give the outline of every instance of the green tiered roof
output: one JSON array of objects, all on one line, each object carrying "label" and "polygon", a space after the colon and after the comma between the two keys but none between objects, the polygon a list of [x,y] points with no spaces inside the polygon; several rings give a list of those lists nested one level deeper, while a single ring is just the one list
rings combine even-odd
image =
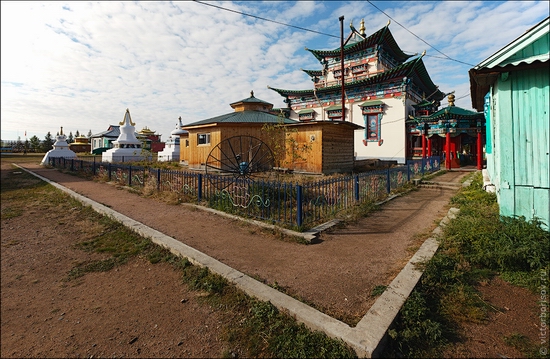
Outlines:
[{"label": "green tiered roof", "polygon": [[[345,85],[348,89],[361,86],[366,86],[389,82],[396,80],[402,81],[404,77],[413,78],[414,83],[424,92],[433,95],[430,97],[438,101],[443,99],[444,95],[432,81],[426,69],[421,56],[416,59],[402,64],[394,68],[371,77],[355,81],[347,82]],[[303,90],[288,90],[275,88],[267,87],[277,92],[282,96],[295,95],[313,95],[313,89]],[[341,90],[341,85],[337,84],[332,86],[317,89],[316,93],[322,93]]]},{"label": "green tiered roof", "polygon": [[[415,55],[408,55],[403,52],[398,45],[389,29],[389,23],[387,25],[373,34],[357,42],[344,45],[344,55],[352,53],[376,46],[382,46],[387,51],[400,63],[405,61],[414,56]],[[316,50],[305,48],[309,51],[320,61],[327,57],[340,57],[340,47],[333,50]]]}]

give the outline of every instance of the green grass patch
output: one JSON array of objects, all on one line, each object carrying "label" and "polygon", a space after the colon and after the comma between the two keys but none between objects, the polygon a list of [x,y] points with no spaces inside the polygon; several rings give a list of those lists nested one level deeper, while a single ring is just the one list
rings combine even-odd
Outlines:
[{"label": "green grass patch", "polygon": [[[503,279],[515,285],[526,287],[536,293],[541,284],[541,270],[548,274],[550,237],[537,220],[528,221],[522,218],[500,216],[496,196],[483,190],[481,173],[477,173],[471,177],[472,183],[466,188],[462,188],[457,195],[452,198],[451,203],[461,209],[459,215],[445,227],[438,252],[424,266],[425,271],[418,285],[404,305],[390,332],[390,344],[387,351],[387,355],[422,357],[438,356],[446,345],[457,340],[459,323],[467,322],[482,323],[493,309],[489,304],[484,302],[475,287],[480,283],[498,275]],[[522,336],[521,341],[514,337],[509,339],[510,345],[514,345],[526,355],[531,353],[529,347],[519,343],[527,339]]]}]

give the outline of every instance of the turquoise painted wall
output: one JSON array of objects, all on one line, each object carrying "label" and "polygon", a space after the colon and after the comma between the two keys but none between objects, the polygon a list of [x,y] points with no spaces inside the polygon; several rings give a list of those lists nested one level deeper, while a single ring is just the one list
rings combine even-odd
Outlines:
[{"label": "turquoise painted wall", "polygon": [[550,67],[502,73],[492,89],[491,129],[493,133],[493,151],[491,166],[487,165],[492,181],[496,186],[501,214],[507,216],[524,216],[528,219],[538,216],[550,229]]}]

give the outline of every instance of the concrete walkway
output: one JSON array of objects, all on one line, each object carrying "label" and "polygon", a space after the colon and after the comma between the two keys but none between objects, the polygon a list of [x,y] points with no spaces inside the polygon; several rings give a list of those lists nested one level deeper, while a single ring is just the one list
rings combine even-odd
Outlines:
[{"label": "concrete walkway", "polygon": [[[384,338],[388,329],[401,307],[421,276],[421,271],[415,269],[415,264],[431,258],[437,249],[438,245],[436,238],[441,226],[456,214],[456,209],[450,209],[440,225],[433,230],[433,235],[424,242],[419,249],[389,285],[386,290],[376,301],[355,327],[349,325],[327,315],[269,286],[254,279],[248,275],[203,252],[143,223],[109,207],[74,191],[39,174],[36,172],[55,174],[51,170],[45,172],[41,170],[31,170],[20,167],[67,193],[84,204],[92,206],[97,212],[110,216],[138,233],[167,248],[173,253],[187,258],[194,264],[207,267],[213,272],[224,277],[248,294],[261,300],[270,302],[280,309],[284,309],[298,320],[314,330],[319,330],[334,338],[339,338],[343,340],[356,350],[359,357],[375,357],[381,352]],[[456,184],[465,174],[461,172],[449,172],[437,178],[442,182],[454,183],[451,188],[457,190]],[[424,189],[420,191],[429,191],[429,189]],[[445,199],[451,195],[447,193]],[[364,237],[365,233],[359,234]]]}]

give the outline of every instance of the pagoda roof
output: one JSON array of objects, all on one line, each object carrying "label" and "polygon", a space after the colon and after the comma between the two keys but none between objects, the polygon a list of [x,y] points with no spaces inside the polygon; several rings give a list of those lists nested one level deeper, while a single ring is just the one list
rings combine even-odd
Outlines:
[{"label": "pagoda roof", "polygon": [[454,106],[448,106],[430,115],[425,116],[413,117],[406,122],[436,122],[442,120],[461,120],[480,119],[484,119],[484,113],[468,110],[460,107]]},{"label": "pagoda roof", "polygon": [[[368,86],[395,81],[403,81],[404,78],[412,78],[413,83],[426,93],[429,93],[434,100],[439,100],[443,99],[444,95],[432,81],[420,56],[418,58],[402,64],[382,73],[378,74],[374,76],[359,80],[345,83],[345,88],[352,88]],[[283,96],[296,95],[313,95],[314,89],[302,90],[288,90],[275,88],[267,87]],[[337,91],[341,91],[341,84],[320,88],[315,90],[318,93],[323,93]]]},{"label": "pagoda roof", "polygon": [[324,75],[322,70],[306,70],[302,69],[302,71],[303,71],[311,77],[320,76]]},{"label": "pagoda roof", "polygon": [[234,107],[240,104],[257,104],[255,103],[268,105],[271,107],[274,105],[270,103],[254,97],[254,93],[255,92],[251,91],[251,96],[242,100],[238,101],[235,102],[230,104],[231,107]]},{"label": "pagoda roof", "polygon": [[195,122],[183,126],[184,129],[196,126],[199,126],[215,124],[244,123],[256,124],[277,123],[291,124],[297,122],[287,118],[283,119],[279,116],[263,111],[256,111],[244,110],[246,111],[234,112]]},{"label": "pagoda roof", "polygon": [[[408,55],[403,52],[398,45],[389,29],[389,22],[387,25],[369,36],[357,42],[344,44],[344,55],[352,53],[376,46],[381,46],[393,56],[397,61],[402,63],[415,55]],[[320,61],[327,57],[340,57],[340,47],[333,50],[320,50],[308,49],[306,46],[306,50],[309,51]],[[357,31],[352,28],[352,32]]]}]

